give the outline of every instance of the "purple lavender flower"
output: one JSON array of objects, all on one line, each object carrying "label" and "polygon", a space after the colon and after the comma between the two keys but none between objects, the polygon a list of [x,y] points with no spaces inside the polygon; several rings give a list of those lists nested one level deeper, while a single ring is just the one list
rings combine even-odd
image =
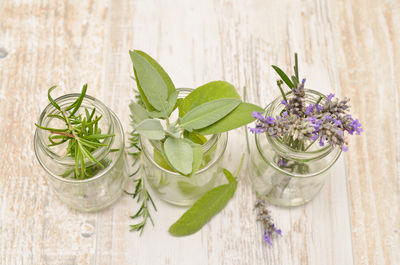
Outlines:
[{"label": "purple lavender flower", "polygon": [[323,110],[323,106],[322,106],[318,104],[317,103],[316,108],[317,112],[321,112]]},{"label": "purple lavender flower", "polygon": [[322,146],[324,146],[324,137],[320,137],[319,145]]},{"label": "purple lavender flower", "polygon": [[341,121],[342,120],[337,119],[333,119],[334,123],[336,126],[340,126],[342,124]]},{"label": "purple lavender flower", "polygon": [[255,110],[252,114],[253,117],[258,120],[263,121],[265,119],[263,115],[262,114],[262,113],[256,111]]},{"label": "purple lavender flower", "polygon": [[281,103],[282,104],[285,106],[287,106],[287,104],[288,104],[286,100],[282,100]]},{"label": "purple lavender flower", "polygon": [[249,127],[248,127],[251,132],[257,134],[258,134],[262,133],[266,131],[266,128],[264,128],[256,126],[255,128]]},{"label": "purple lavender flower", "polygon": [[273,125],[275,121],[276,120],[272,117],[267,117],[266,120],[267,123],[271,125]]},{"label": "purple lavender flower", "polygon": [[285,110],[282,114],[283,117],[287,117],[288,116],[288,112],[286,111]]},{"label": "purple lavender flower", "polygon": [[344,145],[342,147],[342,151],[345,152],[349,151],[348,150],[348,147]]},{"label": "purple lavender flower", "polygon": [[266,201],[262,199],[258,199],[255,205],[255,207],[257,210],[257,221],[261,222],[263,225],[264,229],[263,238],[268,244],[272,245],[272,239],[274,236],[276,234],[281,236],[283,234],[282,233],[281,229],[277,229],[273,222],[270,212],[267,208],[267,205]]},{"label": "purple lavender flower", "polygon": [[332,100],[332,98],[336,95],[332,93],[330,93],[327,98],[327,100],[328,102]]},{"label": "purple lavender flower", "polygon": [[[358,119],[353,120],[355,119],[353,119],[350,125],[354,128],[353,129],[352,132],[355,132],[358,134],[356,135],[360,135],[360,133],[364,130],[361,128],[361,124],[359,123]],[[352,134],[354,133],[352,133],[350,133]]]},{"label": "purple lavender flower", "polygon": [[310,139],[313,141],[317,140],[319,136],[319,134],[315,132],[314,131]]},{"label": "purple lavender flower", "polygon": [[314,109],[314,105],[310,104],[306,109],[305,113],[307,116],[311,114]]},{"label": "purple lavender flower", "polygon": [[264,230],[264,239],[268,244],[272,245],[271,239],[269,233],[268,234],[266,230]]},{"label": "purple lavender flower", "polygon": [[284,158],[282,158],[278,161],[278,165],[281,166],[286,166],[287,164],[287,163]]}]

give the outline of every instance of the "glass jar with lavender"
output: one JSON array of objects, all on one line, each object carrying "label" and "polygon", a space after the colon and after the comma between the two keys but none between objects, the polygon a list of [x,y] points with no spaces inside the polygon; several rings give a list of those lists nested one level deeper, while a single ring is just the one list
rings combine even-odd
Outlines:
[{"label": "glass jar with lavender", "polygon": [[[338,159],[342,151],[348,151],[346,135],[360,134],[363,130],[360,123],[349,114],[348,97],[341,100],[334,98],[334,94],[324,95],[316,91],[305,88],[305,79],[300,80],[297,54],[295,54],[294,75],[288,75],[278,67],[274,65],[271,66],[280,77],[277,82],[281,95],[272,102],[265,108],[263,113],[253,112],[253,117],[257,119],[255,128],[248,128],[255,134],[253,138],[246,134],[250,157],[249,164],[250,178],[259,196],[264,197],[273,204],[280,206],[298,206],[306,203],[315,197],[321,189],[328,175],[328,171]],[[285,85],[291,90],[286,93],[284,86]]]},{"label": "glass jar with lavender", "polygon": [[252,114],[258,119],[256,127],[250,129],[255,135],[248,135],[248,140],[250,156],[249,165],[249,175],[257,194],[265,198],[273,204],[280,206],[296,206],[304,204],[313,199],[322,188],[329,174],[329,170],[339,158],[342,150],[346,151],[344,132],[359,134],[362,130],[357,120],[352,119],[350,115],[346,113],[348,99],[332,101],[333,93],[327,97],[317,91],[304,89],[304,80],[302,85],[292,91],[285,94],[285,98],[281,96],[277,98],[265,108],[265,112]]},{"label": "glass jar with lavender", "polygon": [[[122,126],[115,114],[100,101],[84,94],[70,94],[59,97],[46,107],[40,115],[35,134],[34,143],[35,154],[40,164],[46,172],[51,187],[59,199],[71,207],[80,211],[89,212],[100,210],[110,205],[118,199],[123,192],[128,175],[124,142],[124,135]],[[67,119],[67,129],[47,130],[43,128],[65,128]],[[78,108],[76,103],[82,98]],[[83,155],[78,149],[88,153]],[[71,145],[70,140],[75,141]]]}]

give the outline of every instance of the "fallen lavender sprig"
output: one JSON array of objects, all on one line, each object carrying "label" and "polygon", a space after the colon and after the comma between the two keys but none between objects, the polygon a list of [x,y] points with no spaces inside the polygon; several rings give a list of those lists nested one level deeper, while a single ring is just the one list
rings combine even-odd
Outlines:
[{"label": "fallen lavender sprig", "polygon": [[257,221],[261,222],[263,224],[264,230],[263,238],[268,244],[272,245],[272,238],[276,235],[282,235],[282,233],[280,229],[276,228],[275,224],[274,224],[269,210],[268,210],[266,201],[263,199],[258,199],[255,205],[255,207],[257,210]]},{"label": "fallen lavender sprig", "polygon": [[[352,135],[355,133],[359,135],[363,130],[358,120],[353,118],[348,112],[350,108],[348,104],[349,98],[344,98],[343,100],[333,99],[335,94],[329,94],[324,104],[320,105],[321,98],[316,101],[315,104],[310,104],[306,107],[305,98],[305,88],[304,90],[305,79],[300,83],[295,81],[299,78],[292,75],[293,83],[289,80],[285,81],[292,89],[293,97],[287,99],[286,95],[281,87],[283,80],[278,80],[278,85],[284,99],[280,102],[285,106],[285,110],[279,115],[275,117],[264,117],[260,112],[253,112],[252,116],[257,119],[256,128],[249,128],[251,132],[258,134],[266,132],[271,136],[281,138],[289,146],[297,150],[306,151],[310,145],[319,139],[320,146],[324,146],[327,143],[332,146],[340,146],[344,152],[348,150],[345,133]],[[282,77],[289,78],[278,68],[277,72]],[[296,60],[295,69],[298,69]]]}]

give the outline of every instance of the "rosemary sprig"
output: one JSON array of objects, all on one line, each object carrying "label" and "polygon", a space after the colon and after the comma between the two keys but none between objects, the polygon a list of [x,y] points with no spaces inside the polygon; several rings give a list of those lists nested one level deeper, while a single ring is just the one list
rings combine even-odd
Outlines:
[{"label": "rosemary sprig", "polygon": [[[67,177],[71,175],[75,179],[86,179],[92,177],[95,173],[97,168],[104,168],[108,161],[99,161],[91,154],[100,147],[109,146],[104,143],[104,139],[115,136],[112,134],[102,134],[98,124],[103,115],[97,116],[95,107],[90,111],[86,108],[84,108],[85,116],[77,111],[80,109],[87,90],[87,84],[85,84],[82,89],[81,93],[77,99],[70,105],[65,108],[61,108],[51,96],[51,92],[57,87],[53,85],[48,91],[48,98],[50,103],[59,111],[55,114],[48,115],[48,117],[61,120],[65,123],[65,128],[55,128],[45,127],[35,123],[35,125],[39,128],[50,132],[48,138],[50,142],[49,147],[58,146],[62,144],[67,143],[65,156],[68,156],[74,158],[75,162],[74,170],[66,171],[61,177]],[[88,165],[87,161],[93,162]]]},{"label": "rosemary sprig", "polygon": [[[154,227],[154,222],[151,216],[150,211],[150,203],[155,211],[157,211],[155,204],[150,194],[147,189],[142,166],[143,165],[142,156],[142,150],[139,143],[140,139],[140,135],[134,128],[131,133],[129,138],[130,146],[131,151],[129,153],[135,161],[139,161],[140,165],[137,170],[129,176],[132,177],[138,175],[133,181],[136,185],[133,193],[127,192],[125,193],[129,195],[134,199],[137,199],[137,203],[141,202],[141,205],[139,209],[135,214],[131,216],[131,219],[136,219],[141,218],[141,221],[137,223],[129,226],[131,227],[130,231],[138,231],[141,235],[149,219]],[[140,98],[140,96],[136,96],[136,100],[137,104],[144,105]],[[135,127],[135,125],[131,114],[132,125]]]},{"label": "rosemary sprig", "polygon": [[[134,199],[136,199],[139,204],[141,201],[141,205],[138,211],[133,215],[129,217],[132,219],[136,219],[141,217],[141,221],[137,223],[129,226],[131,227],[130,231],[136,231],[140,232],[140,236],[143,232],[144,228],[147,223],[148,219],[149,219],[154,227],[154,222],[151,216],[150,212],[149,201],[156,212],[157,210],[155,204],[151,196],[146,187],[145,180],[143,176],[142,164],[142,155],[140,155],[140,167],[139,169],[140,173],[139,177],[138,177],[133,180],[136,185],[135,189],[133,193],[125,192],[129,195]],[[131,176],[135,175],[138,172],[134,172]]]}]

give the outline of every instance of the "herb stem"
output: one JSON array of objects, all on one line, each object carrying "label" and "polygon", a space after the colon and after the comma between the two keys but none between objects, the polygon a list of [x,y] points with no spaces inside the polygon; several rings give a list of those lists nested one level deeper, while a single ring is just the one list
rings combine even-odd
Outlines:
[{"label": "herb stem", "polygon": [[322,99],[322,96],[320,96],[316,102],[315,105],[318,105]]}]

